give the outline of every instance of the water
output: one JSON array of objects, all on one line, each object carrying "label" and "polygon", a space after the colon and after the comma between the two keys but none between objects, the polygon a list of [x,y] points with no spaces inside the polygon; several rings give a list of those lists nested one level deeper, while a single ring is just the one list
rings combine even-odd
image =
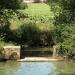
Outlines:
[{"label": "water", "polygon": [[0,75],[75,75],[75,63],[72,61],[68,62],[70,61],[55,62],[21,62],[10,61],[6,62],[0,62]]}]

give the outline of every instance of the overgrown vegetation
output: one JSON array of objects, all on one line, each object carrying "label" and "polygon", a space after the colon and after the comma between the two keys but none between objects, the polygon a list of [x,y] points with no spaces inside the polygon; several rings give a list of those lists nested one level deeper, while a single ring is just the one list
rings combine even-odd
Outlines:
[{"label": "overgrown vegetation", "polygon": [[[74,19],[75,15],[75,4],[74,0],[58,0],[52,1],[54,0],[49,0],[49,3],[47,4],[41,3],[43,4],[39,3],[34,4],[29,4],[26,6],[24,6],[20,0],[20,2],[17,0],[10,0],[10,2],[6,1],[7,0],[2,0],[0,3],[0,8],[3,8],[0,11],[0,39],[1,43],[3,41],[7,43],[10,42],[10,43],[14,43],[16,45],[21,45],[26,46],[24,45],[31,46],[48,46],[53,47],[54,45],[58,45],[60,47],[60,51],[62,54],[62,51],[64,55],[68,54],[72,53],[71,54],[75,53],[75,44],[74,46],[75,40],[75,17]],[[27,8],[25,9],[20,9],[22,8]],[[10,4],[11,3],[13,4]]]},{"label": "overgrown vegetation", "polygon": [[74,15],[75,11],[75,8],[74,10],[75,5],[74,0],[63,0],[65,1],[61,0],[60,1],[58,0],[57,1],[52,3],[51,5],[52,7],[52,11],[53,11],[55,16],[54,20],[55,20],[54,24],[56,28],[55,32],[56,36],[55,34],[56,38],[56,44],[59,44],[60,46],[61,54],[72,56],[75,52],[75,44],[74,46],[75,38],[74,40],[75,36],[74,38],[75,34],[75,28],[74,30],[75,26],[75,17],[74,19],[75,13]]},{"label": "overgrown vegetation", "polygon": [[[8,34],[3,37],[3,38],[5,42],[9,42],[13,43],[12,42],[17,45],[21,45],[36,46],[52,46],[54,44],[53,39],[53,31],[55,28],[53,24],[52,18],[53,20],[53,15],[49,6],[49,5],[42,3],[44,4],[39,3],[41,4],[35,3],[37,4],[28,4],[28,8],[20,10],[18,10],[19,14],[15,14],[15,12],[12,16],[11,14],[12,17],[9,19],[10,25],[6,27],[9,27],[5,29],[9,30],[8,29],[10,30],[6,33]],[[1,29],[4,31],[2,28]],[[42,10],[43,9],[45,10]]]},{"label": "overgrown vegetation", "polygon": [[17,16],[20,14],[18,10],[16,9],[24,8],[25,4],[23,7],[22,3],[23,5],[22,0],[9,0],[11,1],[6,0],[2,0],[1,2],[0,0],[0,43],[4,41],[5,42],[11,41],[10,42],[12,41],[9,40],[11,37],[12,32],[10,28],[11,23],[10,25],[10,19],[14,16],[16,15]]}]

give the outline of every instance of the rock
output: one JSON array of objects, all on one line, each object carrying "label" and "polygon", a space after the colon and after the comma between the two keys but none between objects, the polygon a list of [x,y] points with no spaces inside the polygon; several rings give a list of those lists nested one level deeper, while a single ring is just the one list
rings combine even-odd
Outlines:
[{"label": "rock", "polygon": [[4,60],[3,59],[9,60],[14,59],[12,60],[16,59],[20,59],[20,46],[3,46],[5,47],[1,47],[0,50],[0,60]]}]

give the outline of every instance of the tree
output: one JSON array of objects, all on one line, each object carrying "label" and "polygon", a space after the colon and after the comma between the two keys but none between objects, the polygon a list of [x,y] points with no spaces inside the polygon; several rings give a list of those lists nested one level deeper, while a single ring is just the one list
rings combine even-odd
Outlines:
[{"label": "tree", "polygon": [[68,22],[71,23],[75,23],[75,17],[74,19],[75,15],[75,4],[74,0],[63,0],[60,2],[62,6],[63,11],[62,9],[62,15],[67,17],[65,17],[66,19],[67,21],[68,19],[67,24]]},{"label": "tree", "polygon": [[20,9],[21,8],[22,0],[1,0],[0,3],[0,9]]},{"label": "tree", "polygon": [[18,10],[18,9],[25,8],[25,6],[22,0],[1,0],[0,3],[0,41],[3,41],[8,39],[11,34],[11,31],[9,27],[10,26],[10,22],[9,21],[11,17],[12,19],[12,15],[13,17],[16,13],[17,16],[21,16],[18,14],[20,14]]},{"label": "tree", "polygon": [[60,52],[64,53],[68,52],[71,53],[73,52],[74,54],[75,52],[74,48],[75,50],[75,44],[74,46],[75,40],[74,41],[75,35],[75,28],[74,30],[75,26],[74,23],[75,25],[75,4],[74,0],[58,0],[57,2],[52,4],[52,11],[53,11],[55,16],[54,19],[54,21],[55,19],[54,24],[56,28],[55,33],[57,44],[61,45],[60,46],[60,50],[63,50]]}]

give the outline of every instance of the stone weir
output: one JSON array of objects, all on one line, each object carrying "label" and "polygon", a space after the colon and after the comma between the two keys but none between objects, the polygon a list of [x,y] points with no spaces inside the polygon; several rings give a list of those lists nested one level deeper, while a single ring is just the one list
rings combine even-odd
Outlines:
[{"label": "stone weir", "polygon": [[0,60],[13,60],[20,59],[20,46],[3,46],[5,47],[1,47],[0,50]]}]

